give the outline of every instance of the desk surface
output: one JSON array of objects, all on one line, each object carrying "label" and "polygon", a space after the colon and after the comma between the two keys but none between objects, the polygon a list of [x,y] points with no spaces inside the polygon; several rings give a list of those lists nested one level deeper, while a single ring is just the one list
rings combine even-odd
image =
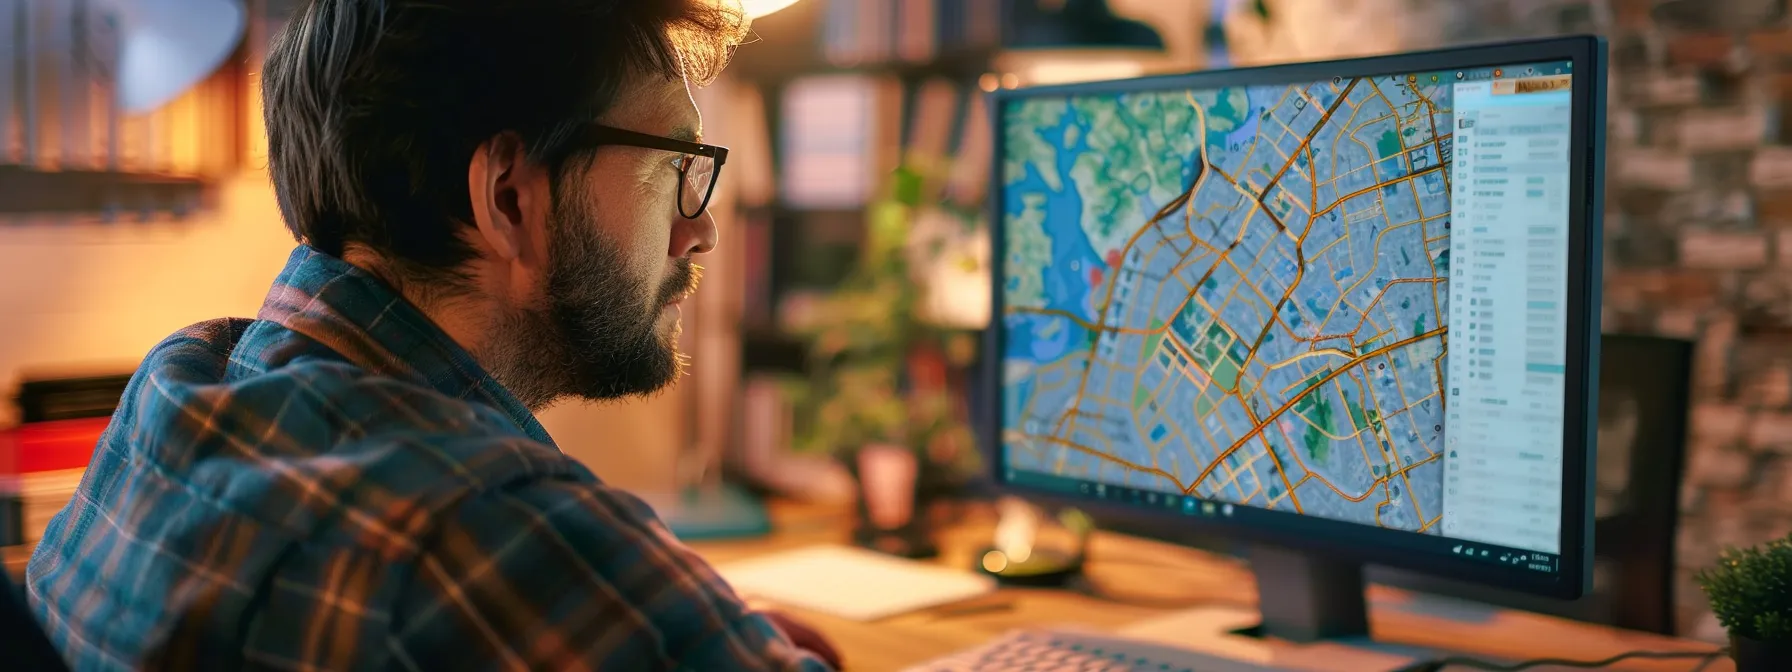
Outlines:
[{"label": "desk surface", "polygon": [[[965,604],[865,623],[797,610],[791,610],[832,639],[853,671],[895,670],[970,647],[1017,628],[1069,625],[1107,630],[1201,606],[1255,607],[1253,576],[1241,562],[1199,551],[1120,535],[1099,534],[1091,541],[1089,579],[1102,587],[1103,599],[1066,591],[1007,589]],[[1712,644],[1619,630],[1521,612],[1489,611],[1471,621],[1427,615],[1413,596],[1399,590],[1377,586],[1370,590],[1372,633],[1377,640],[1510,660],[1550,657],[1591,660],[1635,650],[1711,650]],[[780,550],[824,543],[843,543],[851,518],[844,512],[792,505],[773,506],[778,532],[763,539],[692,544],[713,563],[722,563]],[[966,568],[989,538],[994,520],[991,512],[972,510],[941,535],[941,562]],[[1301,646],[1278,645],[1277,663],[1318,661],[1322,667],[1362,668],[1397,659],[1336,645]],[[1609,669],[1682,671],[1694,669],[1695,661],[1631,661]],[[1727,672],[1734,668],[1726,657],[1705,667],[1706,672]]]},{"label": "desk surface", "polygon": [[[1092,542],[1089,578],[1102,587],[1106,600],[1066,591],[1007,589],[960,605],[866,623],[792,610],[831,639],[842,651],[852,672],[894,670],[974,646],[1016,628],[1070,625],[1110,630],[1196,606],[1229,605],[1252,608],[1256,597],[1251,573],[1237,561],[1190,549],[1120,535],[1098,534]],[[1498,612],[1473,622],[1426,615],[1413,608],[1413,597],[1393,588],[1371,588],[1371,626],[1375,639],[1512,660],[1545,657],[1596,659],[1634,650],[1709,650],[1711,644],[1618,630],[1520,612]],[[778,531],[769,537],[740,541],[696,543],[692,546],[714,564],[815,544],[844,543],[851,517],[845,511],[781,504],[772,507]],[[965,567],[988,538],[994,522],[990,512],[973,510],[941,534],[942,563]],[[1277,661],[1322,661],[1325,667],[1361,668],[1386,659],[1336,645],[1318,645]],[[1688,661],[1633,661],[1610,669],[1684,672],[1694,667]],[[22,577],[28,548],[0,548],[6,570]],[[1706,672],[1730,672],[1734,668],[1726,657],[1706,667]]]}]

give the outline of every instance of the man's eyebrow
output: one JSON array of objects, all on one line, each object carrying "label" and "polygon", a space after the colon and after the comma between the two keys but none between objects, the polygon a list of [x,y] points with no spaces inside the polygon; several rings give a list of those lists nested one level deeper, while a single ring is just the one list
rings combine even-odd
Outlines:
[{"label": "man's eyebrow", "polygon": [[668,135],[668,137],[689,142],[699,142],[701,137],[693,127],[682,125],[673,129]]}]

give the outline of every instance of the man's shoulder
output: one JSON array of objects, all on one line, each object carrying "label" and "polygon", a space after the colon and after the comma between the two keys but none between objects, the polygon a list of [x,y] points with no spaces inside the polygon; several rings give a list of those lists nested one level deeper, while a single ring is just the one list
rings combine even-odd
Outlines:
[{"label": "man's shoulder", "polygon": [[101,449],[122,458],[115,465],[138,463],[230,514],[252,516],[304,537],[348,520],[346,532],[361,540],[393,540],[428,526],[428,519],[469,495],[532,479],[595,483],[590,473],[553,447],[534,440],[502,412],[487,405],[453,397],[414,382],[370,372],[323,349],[303,353],[311,344],[295,340],[291,347],[300,350],[271,368],[240,360],[238,351],[225,363],[197,352],[216,342],[202,334],[222,327],[188,329],[158,346],[130,386]]},{"label": "man's shoulder", "polygon": [[[28,571],[34,604],[73,659],[134,662],[179,638],[170,620],[198,618],[193,614],[156,608],[180,595],[216,594],[214,623],[188,626],[234,632],[254,612],[286,619],[328,619],[344,603],[380,610],[380,591],[429,550],[443,528],[465,527],[492,492],[531,492],[539,488],[600,489],[591,473],[487,405],[448,396],[426,386],[365,370],[297,338],[274,345],[293,349],[277,358],[252,358],[236,346],[252,326],[245,321],[219,321],[186,329],[156,346],[130,383],[71,503],[47,527]],[[262,650],[281,659],[307,660],[306,641],[284,648],[272,643]],[[94,644],[80,642],[83,633],[121,632],[122,624],[144,629]],[[101,576],[132,576],[131,582],[104,581]]]}]

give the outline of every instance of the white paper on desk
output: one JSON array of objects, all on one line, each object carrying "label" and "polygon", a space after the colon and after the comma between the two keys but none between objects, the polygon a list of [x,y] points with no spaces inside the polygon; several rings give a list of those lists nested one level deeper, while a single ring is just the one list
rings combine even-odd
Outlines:
[{"label": "white paper on desk", "polygon": [[717,570],[743,597],[753,597],[860,621],[870,621],[979,596],[995,590],[995,579],[965,571],[899,558],[857,548],[825,545],[785,552],[722,565]]}]

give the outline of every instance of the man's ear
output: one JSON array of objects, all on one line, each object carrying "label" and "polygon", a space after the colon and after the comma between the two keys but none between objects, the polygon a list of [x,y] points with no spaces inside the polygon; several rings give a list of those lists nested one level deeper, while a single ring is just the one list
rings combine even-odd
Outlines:
[{"label": "man's ear", "polygon": [[530,237],[544,234],[547,190],[544,170],[528,162],[523,142],[516,134],[507,132],[493,137],[477,147],[469,163],[468,184],[474,221],[478,235],[495,256],[504,261],[514,261],[531,254]]}]

